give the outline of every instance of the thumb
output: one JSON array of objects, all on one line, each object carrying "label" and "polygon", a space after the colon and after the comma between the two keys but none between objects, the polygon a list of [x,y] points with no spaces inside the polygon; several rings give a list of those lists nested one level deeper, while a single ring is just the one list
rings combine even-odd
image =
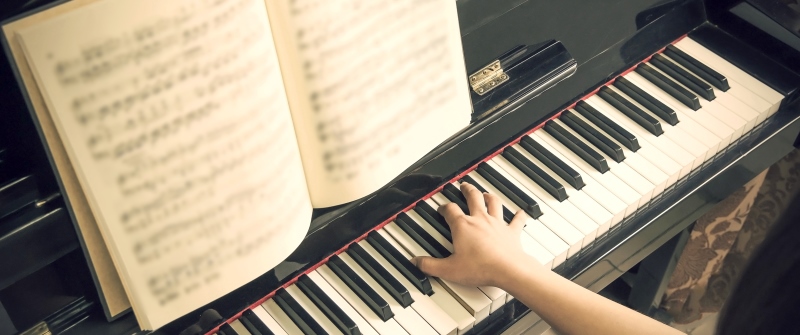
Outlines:
[{"label": "thumb", "polygon": [[420,257],[415,257],[411,260],[421,271],[430,276],[441,277],[448,274],[450,266],[450,257],[441,259],[428,256],[418,256]]},{"label": "thumb", "polygon": [[513,218],[509,224],[509,225],[513,230],[517,232],[521,232],[526,225],[527,216],[525,212],[522,210],[518,210],[520,211],[517,211]]}]

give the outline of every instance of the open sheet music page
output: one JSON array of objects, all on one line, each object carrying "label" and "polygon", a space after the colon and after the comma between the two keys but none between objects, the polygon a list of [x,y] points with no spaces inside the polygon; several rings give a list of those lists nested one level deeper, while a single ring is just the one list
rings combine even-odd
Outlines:
[{"label": "open sheet music page", "polygon": [[97,2],[21,30],[18,35],[39,87],[83,187],[142,328],[155,329],[248,282],[275,266],[293,251],[307,232],[311,211],[302,166],[263,0],[109,0]]},{"label": "open sheet music page", "polygon": [[352,201],[379,189],[443,141],[468,125],[471,109],[455,0],[406,0],[386,1],[364,0],[266,0],[278,50],[312,201],[314,207],[326,207]]}]

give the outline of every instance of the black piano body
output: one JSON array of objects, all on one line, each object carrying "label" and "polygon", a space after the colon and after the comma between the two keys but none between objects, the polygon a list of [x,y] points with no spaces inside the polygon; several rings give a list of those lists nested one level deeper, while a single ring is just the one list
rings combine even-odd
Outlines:
[{"label": "black piano body", "polygon": [[[797,91],[800,86],[800,53],[728,12],[738,1],[700,1],[628,0],[610,4],[598,1],[491,0],[457,0],[467,70],[471,73],[518,45],[536,46],[551,40],[559,40],[579,64],[576,73],[523,104],[512,104],[481,118],[415,164],[386,187],[361,200],[337,207],[315,210],[310,231],[300,247],[283,263],[246,285],[160,329],[153,334],[176,334],[196,322],[203,311],[214,309],[225,319],[231,318],[379,225],[433,192],[505,145],[679,38],[688,35],[786,96],[779,112],[638,211],[557,269],[558,273],[597,292],[693,222],[708,209],[793,149],[800,130],[800,108]],[[52,322],[54,333],[127,335],[141,333],[131,313],[108,323],[99,305],[96,290],[75,236],[67,238],[64,248],[35,261],[59,276],[65,289],[40,300],[53,306],[32,312],[14,310],[3,316],[20,331],[29,328],[37,319]],[[34,123],[14,80],[4,80],[2,93],[7,104],[0,112],[0,149],[7,148],[8,161],[15,162],[13,175],[34,174],[41,199],[60,190]],[[523,304],[511,302],[475,327],[473,334],[494,334],[510,328],[523,329],[533,319]],[[2,18],[47,5],[49,1],[17,2],[0,4]],[[47,205],[64,213],[52,224],[68,231],[72,226],[68,208],[58,196]],[[29,295],[40,295],[35,284],[0,286],[0,304],[9,311],[20,294],[11,299],[6,291],[13,286],[27,287]],[[15,264],[20,262],[14,255],[0,253],[0,264]],[[12,78],[8,65],[2,65],[3,78]],[[2,280],[20,275],[7,273]],[[24,283],[29,277],[14,280]]]}]

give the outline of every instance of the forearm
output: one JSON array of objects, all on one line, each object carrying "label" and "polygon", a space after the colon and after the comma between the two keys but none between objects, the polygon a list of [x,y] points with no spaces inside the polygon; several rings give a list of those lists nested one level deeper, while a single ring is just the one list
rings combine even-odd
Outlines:
[{"label": "forearm", "polygon": [[505,276],[505,280],[499,281],[499,286],[526,305],[557,331],[562,335],[595,334],[599,335],[610,334],[618,335],[633,334],[666,334],[673,335],[682,333],[674,329],[586,289],[552,272],[543,269],[525,268]]}]

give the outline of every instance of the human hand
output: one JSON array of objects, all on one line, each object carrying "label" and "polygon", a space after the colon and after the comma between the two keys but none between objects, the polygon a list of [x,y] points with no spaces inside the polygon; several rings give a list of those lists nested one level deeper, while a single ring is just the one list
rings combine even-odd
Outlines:
[{"label": "human hand", "polygon": [[494,194],[482,193],[475,187],[467,183],[461,183],[461,190],[467,201],[470,215],[465,214],[456,204],[452,203],[439,207],[439,211],[450,226],[453,239],[453,252],[449,257],[441,259],[429,257],[416,257],[413,262],[426,274],[468,286],[502,286],[502,280],[517,272],[522,265],[536,264],[535,260],[524,252],[520,240],[520,235],[525,224],[525,213],[521,210],[517,212],[509,225],[505,223],[502,216],[502,204],[500,198]]}]

